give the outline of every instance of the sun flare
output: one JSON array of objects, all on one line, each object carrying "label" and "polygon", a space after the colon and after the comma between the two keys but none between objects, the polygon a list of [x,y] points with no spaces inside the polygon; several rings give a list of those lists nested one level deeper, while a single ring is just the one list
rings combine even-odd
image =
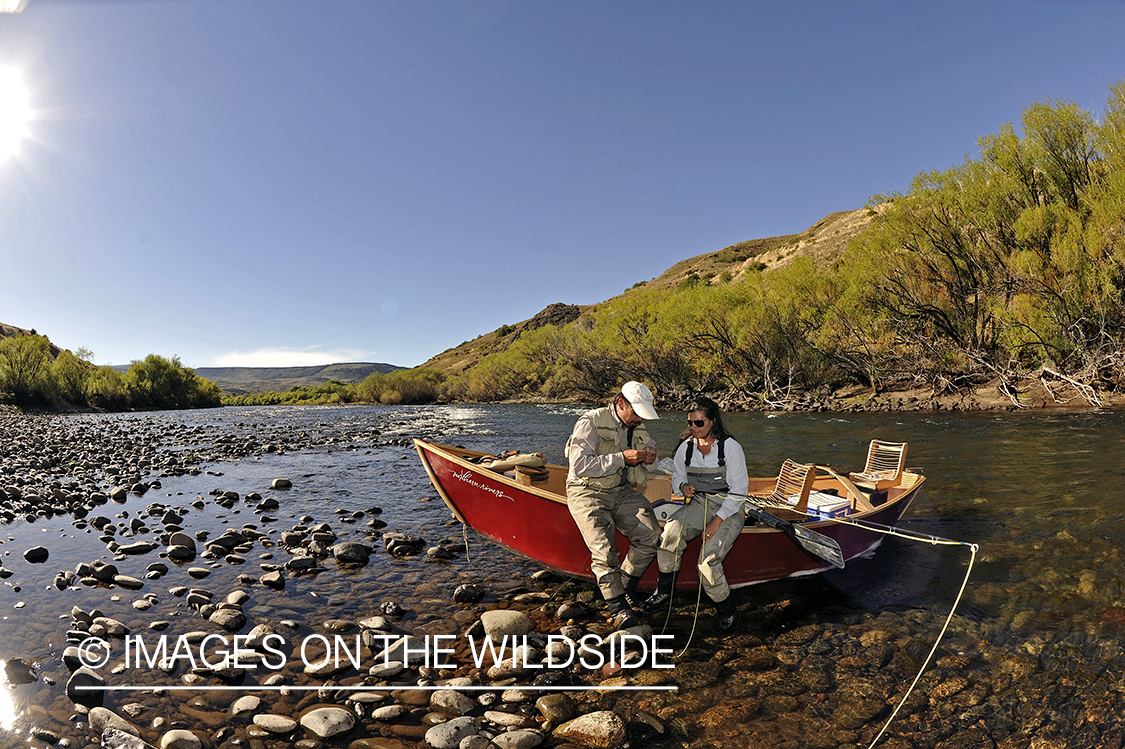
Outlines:
[{"label": "sun flare", "polygon": [[28,136],[32,112],[30,104],[30,94],[20,71],[14,68],[0,66],[0,162],[7,159],[18,152],[21,141]]}]

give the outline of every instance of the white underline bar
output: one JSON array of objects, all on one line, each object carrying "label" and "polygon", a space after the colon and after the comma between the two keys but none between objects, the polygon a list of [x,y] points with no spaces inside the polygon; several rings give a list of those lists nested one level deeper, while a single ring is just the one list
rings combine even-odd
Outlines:
[{"label": "white underline bar", "polygon": [[339,691],[488,691],[492,692],[510,690],[535,691],[677,691],[679,687],[674,685],[668,686],[461,686],[354,686],[334,685],[330,686],[284,685],[265,686],[253,685],[225,686],[178,686],[150,685],[123,685],[119,686],[75,686],[74,690],[86,692],[155,690],[176,691],[318,691],[322,690]]}]

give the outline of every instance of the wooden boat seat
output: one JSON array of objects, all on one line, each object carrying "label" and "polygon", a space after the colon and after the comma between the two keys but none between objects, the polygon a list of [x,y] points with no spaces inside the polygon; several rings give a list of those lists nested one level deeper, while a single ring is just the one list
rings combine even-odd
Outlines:
[{"label": "wooden boat seat", "polygon": [[801,464],[787,458],[782,465],[779,475],[773,490],[769,495],[753,495],[763,504],[782,509],[795,509],[802,512],[807,510],[809,498],[816,474],[816,464]]},{"label": "wooden boat seat", "polygon": [[875,490],[882,490],[899,483],[904,469],[908,444],[887,442],[879,440],[871,440],[864,469],[860,472],[849,473],[849,478],[859,486]]},{"label": "wooden boat seat", "polygon": [[531,485],[535,483],[546,481],[550,479],[550,471],[546,468],[532,468],[519,465],[513,469],[502,473],[506,476],[512,478],[518,483],[522,485]]}]

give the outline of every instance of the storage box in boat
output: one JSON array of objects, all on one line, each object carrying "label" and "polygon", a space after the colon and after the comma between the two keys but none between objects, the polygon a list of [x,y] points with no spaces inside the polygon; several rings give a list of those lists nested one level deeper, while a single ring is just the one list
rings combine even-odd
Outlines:
[{"label": "storage box in boat", "polygon": [[810,493],[808,503],[808,514],[824,517],[837,517],[846,515],[850,507],[850,501],[846,498],[824,492],[815,491]]}]

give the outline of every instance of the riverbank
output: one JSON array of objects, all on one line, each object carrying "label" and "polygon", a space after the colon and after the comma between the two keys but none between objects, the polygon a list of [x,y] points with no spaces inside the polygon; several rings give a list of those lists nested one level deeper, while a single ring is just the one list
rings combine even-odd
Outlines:
[{"label": "riverbank", "polygon": [[[859,384],[819,394],[808,393],[741,396],[727,392],[711,394],[724,410],[735,412],[835,412],[846,413],[869,412],[937,412],[1010,411],[1061,409],[1073,410],[1096,409],[1115,410],[1125,408],[1125,393],[1097,391],[1058,376],[1040,375],[1007,382],[996,379],[982,386],[951,392],[936,392],[933,387],[900,383],[877,390]],[[664,407],[684,408],[688,403],[684,399],[665,401]]]}]

